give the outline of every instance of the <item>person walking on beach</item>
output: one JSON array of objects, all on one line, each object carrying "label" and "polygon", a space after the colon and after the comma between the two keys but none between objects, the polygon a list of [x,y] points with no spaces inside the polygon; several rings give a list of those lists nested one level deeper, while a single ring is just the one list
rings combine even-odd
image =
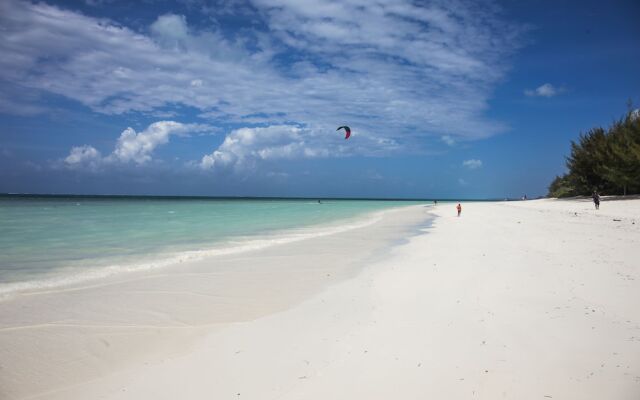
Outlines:
[{"label": "person walking on beach", "polygon": [[458,203],[456,207],[457,211],[457,215],[458,217],[462,214],[461,213],[462,208],[460,203]]},{"label": "person walking on beach", "polygon": [[598,193],[594,189],[592,196],[593,201],[595,205],[596,210],[600,209],[599,208],[600,201],[600,197]]}]

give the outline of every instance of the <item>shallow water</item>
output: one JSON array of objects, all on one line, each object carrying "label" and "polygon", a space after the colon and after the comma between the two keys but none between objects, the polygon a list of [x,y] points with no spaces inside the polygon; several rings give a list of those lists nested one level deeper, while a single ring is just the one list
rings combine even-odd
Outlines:
[{"label": "shallow water", "polygon": [[83,277],[110,275],[118,270],[131,270],[157,267],[180,260],[183,256],[191,257],[211,251],[222,253],[261,247],[292,238],[304,228],[306,236],[310,234],[310,227],[332,224],[333,228],[354,223],[355,218],[388,208],[421,203],[408,201],[342,200],[323,200],[321,204],[316,200],[300,199],[190,199],[129,197],[125,198],[67,197],[10,197],[0,197],[0,293],[35,287],[44,282],[49,286]]}]

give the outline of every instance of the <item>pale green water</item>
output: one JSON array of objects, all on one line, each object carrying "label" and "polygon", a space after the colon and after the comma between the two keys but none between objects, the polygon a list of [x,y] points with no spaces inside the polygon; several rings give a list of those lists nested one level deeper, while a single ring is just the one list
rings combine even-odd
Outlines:
[{"label": "pale green water", "polygon": [[388,208],[420,203],[398,201],[326,200],[320,204],[313,200],[173,199],[143,198],[128,198],[0,197],[0,293],[9,292],[24,283],[26,288],[37,287],[40,281],[55,278],[70,278],[93,271],[99,276],[100,269],[109,268],[110,274],[115,268],[128,269],[145,268],[190,252],[215,248],[222,249],[241,246],[259,238],[263,247],[274,233],[322,224],[338,225],[359,216]]}]

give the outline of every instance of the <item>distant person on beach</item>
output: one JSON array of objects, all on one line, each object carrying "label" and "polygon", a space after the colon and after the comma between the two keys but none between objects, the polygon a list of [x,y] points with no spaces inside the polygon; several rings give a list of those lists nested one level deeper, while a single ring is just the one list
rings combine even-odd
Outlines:
[{"label": "distant person on beach", "polygon": [[600,197],[598,193],[594,190],[592,195],[593,201],[595,205],[596,210],[600,209],[599,208],[600,201]]},{"label": "distant person on beach", "polygon": [[456,207],[457,211],[457,216],[459,217],[461,214],[462,208],[460,203],[458,203]]}]

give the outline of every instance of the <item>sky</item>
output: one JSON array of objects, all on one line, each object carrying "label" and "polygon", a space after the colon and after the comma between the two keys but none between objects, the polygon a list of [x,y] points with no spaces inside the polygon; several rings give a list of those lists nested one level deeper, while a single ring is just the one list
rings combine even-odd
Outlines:
[{"label": "sky", "polygon": [[[593,127],[607,126],[640,102],[640,1],[602,1],[328,0],[148,0],[136,2],[110,0],[42,1],[0,0],[0,193],[417,198],[465,199],[534,197],[544,195],[554,175],[564,173],[571,140]],[[353,134],[347,141],[337,126],[350,125]]]}]

